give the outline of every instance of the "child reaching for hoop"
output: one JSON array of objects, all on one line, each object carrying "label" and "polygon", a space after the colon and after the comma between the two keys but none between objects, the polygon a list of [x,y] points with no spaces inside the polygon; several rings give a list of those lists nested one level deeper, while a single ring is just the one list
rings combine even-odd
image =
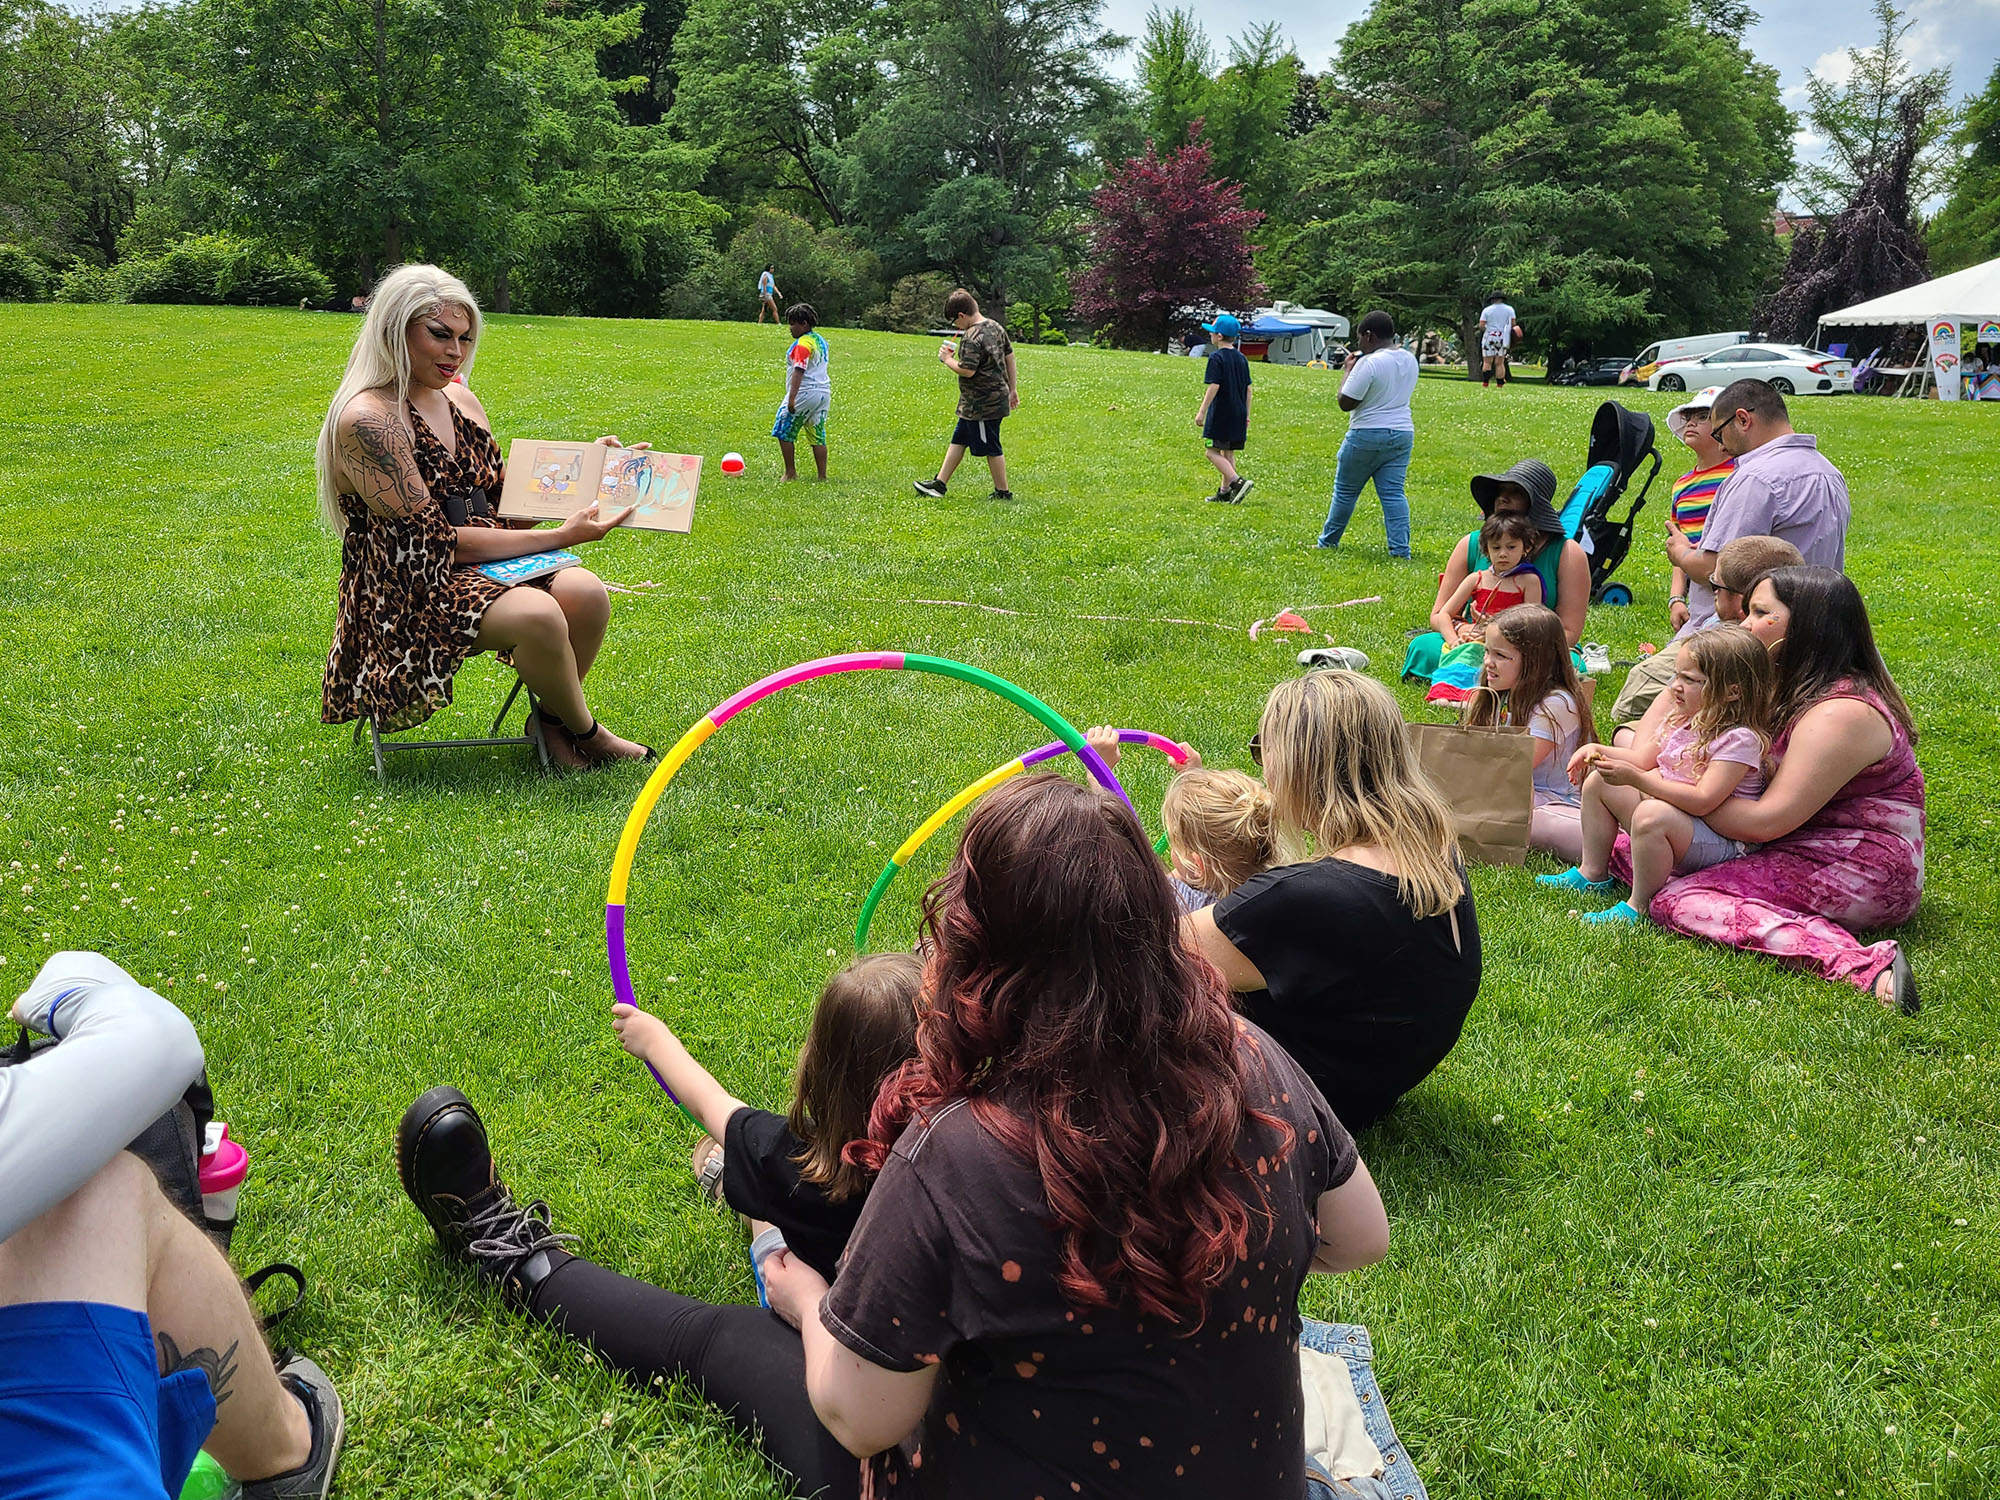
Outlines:
[{"label": "child reaching for hoop", "polygon": [[1485,656],[1486,625],[1509,607],[1543,604],[1543,583],[1528,557],[1541,538],[1525,515],[1509,513],[1492,515],[1480,529],[1479,541],[1489,565],[1471,573],[1446,603],[1445,612],[1459,622],[1432,678],[1425,701],[1458,705],[1467,702],[1476,690]]},{"label": "child reaching for hoop", "polygon": [[1594,744],[1578,755],[1570,773],[1582,780],[1582,856],[1578,865],[1560,875],[1538,877],[1539,883],[1571,892],[1600,893],[1610,890],[1609,859],[1620,826],[1630,833],[1632,878],[1629,898],[1582,920],[1593,923],[1639,922],[1670,875],[1689,873],[1743,854],[1748,846],[1715,833],[1703,819],[1733,796],[1756,796],[1763,788],[1775,683],[1768,650],[1748,630],[1722,626],[1690,636],[1682,645],[1669,693],[1672,706],[1655,739],[1618,748]]},{"label": "child reaching for hoop", "polygon": [[761,1262],[775,1249],[786,1248],[830,1280],[860,1214],[874,1174],[842,1157],[845,1144],[866,1136],[870,1110],[882,1079],[915,1054],[916,1008],[923,968],[916,956],[904,953],[861,956],[834,974],[821,992],[795,1071],[794,1098],[788,1116],[757,1109],[732,1096],[657,1017],[628,1005],[613,1006],[613,1024],[626,1051],[650,1064],[708,1133],[695,1150],[693,1163],[702,1186],[760,1227],[750,1252],[761,1292]]},{"label": "child reaching for hoop", "polygon": [[[1211,905],[1253,876],[1280,863],[1271,795],[1261,782],[1239,771],[1202,768],[1198,753],[1188,749],[1189,761],[1171,781],[1162,803],[1162,818],[1167,832],[1169,877],[1185,913]],[[1113,767],[1122,754],[1115,727],[1097,726],[1086,731],[1087,742]]]}]

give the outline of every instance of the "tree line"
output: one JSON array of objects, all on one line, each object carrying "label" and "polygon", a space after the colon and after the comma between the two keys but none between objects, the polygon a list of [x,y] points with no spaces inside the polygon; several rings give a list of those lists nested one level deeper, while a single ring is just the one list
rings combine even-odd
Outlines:
[{"label": "tree line", "polygon": [[[385,267],[418,256],[450,265],[501,310],[629,316],[743,316],[762,265],[834,323],[927,327],[948,285],[969,285],[1031,332],[1083,326],[1114,342],[1153,342],[1190,306],[1270,294],[1355,312],[1381,304],[1414,326],[1460,329],[1496,289],[1523,308],[1536,343],[1551,349],[1636,340],[1650,330],[1743,327],[1785,261],[1771,216],[1795,163],[1777,76],[1743,42],[1752,14],[1736,0],[1377,0],[1316,74],[1272,25],[1212,40],[1189,9],[1154,9],[1138,39],[1109,33],[1098,0],[255,0],[156,0],[131,11],[82,15],[43,0],[0,0],[0,295],[266,301],[362,289]],[[1966,254],[1995,239],[1996,105],[1988,102],[1933,138],[1965,192],[1940,219],[1940,236]],[[1111,69],[1134,46],[1134,79]]]}]

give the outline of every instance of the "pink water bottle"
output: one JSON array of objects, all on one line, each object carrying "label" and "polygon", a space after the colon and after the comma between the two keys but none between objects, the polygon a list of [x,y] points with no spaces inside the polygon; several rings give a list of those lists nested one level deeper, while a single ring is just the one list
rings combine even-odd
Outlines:
[{"label": "pink water bottle", "polygon": [[215,1121],[207,1125],[199,1170],[199,1185],[203,1200],[203,1214],[211,1232],[226,1236],[232,1231],[237,1217],[237,1201],[240,1189],[249,1169],[249,1155],[241,1145],[229,1137],[227,1123]]}]

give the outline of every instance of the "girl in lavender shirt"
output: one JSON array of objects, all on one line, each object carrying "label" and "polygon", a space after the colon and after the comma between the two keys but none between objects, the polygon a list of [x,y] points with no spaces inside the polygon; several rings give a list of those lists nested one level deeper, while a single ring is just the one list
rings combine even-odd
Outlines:
[{"label": "girl in lavender shirt", "polygon": [[1768,653],[1756,637],[1741,628],[1717,628],[1688,639],[1667,692],[1673,706],[1656,733],[1623,748],[1592,746],[1571,771],[1582,777],[1582,859],[1562,875],[1538,877],[1543,886],[1594,894],[1611,890],[1609,862],[1620,826],[1629,831],[1632,871],[1630,898],[1583,919],[1593,923],[1637,923],[1670,875],[1691,873],[1745,853],[1746,844],[1717,834],[1704,819],[1732,797],[1755,797],[1763,788],[1775,680]]}]

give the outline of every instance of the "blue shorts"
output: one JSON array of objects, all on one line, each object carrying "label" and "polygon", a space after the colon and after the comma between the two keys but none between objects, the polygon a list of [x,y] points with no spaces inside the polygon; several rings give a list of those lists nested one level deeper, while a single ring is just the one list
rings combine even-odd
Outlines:
[{"label": "blue shorts", "polygon": [[781,401],[777,409],[771,436],[783,442],[797,442],[802,438],[812,447],[825,447],[827,443],[827,424],[831,403],[822,403],[816,406],[801,405],[795,410],[788,411],[785,403]]},{"label": "blue shorts", "polygon": [[950,443],[954,445],[966,447],[971,456],[984,458],[1003,455],[1000,433],[1002,419],[998,418],[980,420],[958,418]]},{"label": "blue shorts", "polygon": [[0,1306],[0,1495],[10,1500],[133,1500],[137,1497],[177,1496],[215,1420],[215,1403],[205,1373],[192,1368],[161,1379],[150,1322],[143,1312],[93,1302],[53,1302]]}]

